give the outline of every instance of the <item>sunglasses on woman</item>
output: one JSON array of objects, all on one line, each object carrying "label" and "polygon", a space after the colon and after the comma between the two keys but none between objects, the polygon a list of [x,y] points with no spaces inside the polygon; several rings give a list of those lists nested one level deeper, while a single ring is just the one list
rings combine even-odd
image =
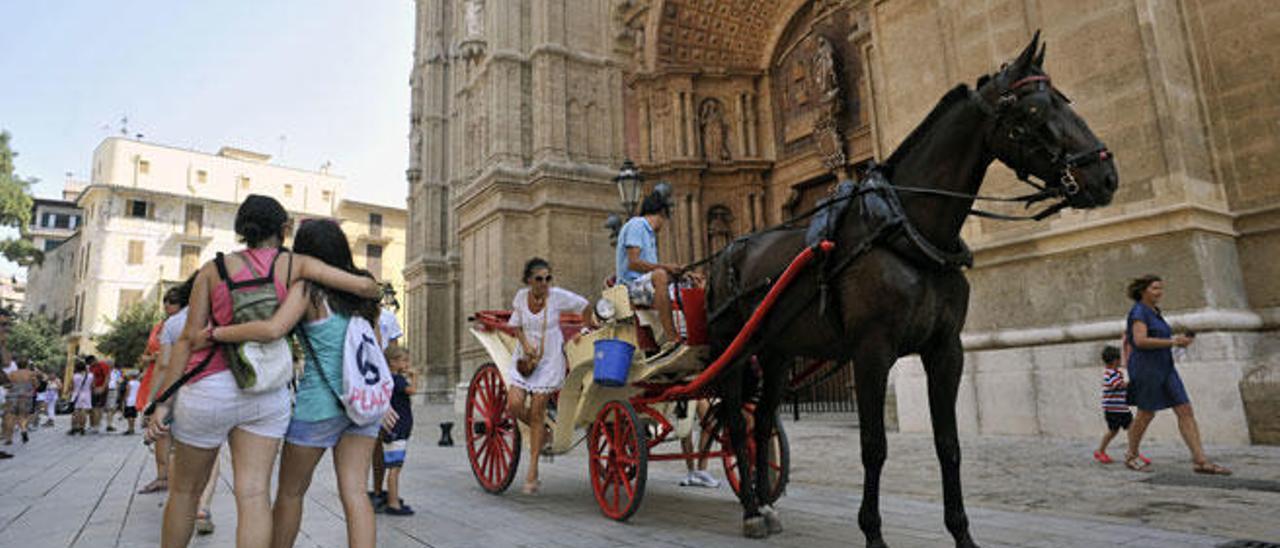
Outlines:
[{"label": "sunglasses on woman", "polygon": [[531,276],[531,280],[535,282],[540,283],[544,282],[549,283],[552,281],[552,275],[549,274],[545,276]]}]

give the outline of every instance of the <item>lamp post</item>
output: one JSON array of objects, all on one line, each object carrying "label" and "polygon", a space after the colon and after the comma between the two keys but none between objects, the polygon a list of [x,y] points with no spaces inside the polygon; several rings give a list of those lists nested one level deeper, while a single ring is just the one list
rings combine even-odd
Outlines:
[{"label": "lamp post", "polygon": [[643,178],[631,159],[625,159],[618,175],[614,177],[614,182],[618,189],[621,202],[629,218],[635,215],[635,209],[640,201],[640,196],[643,186]]},{"label": "lamp post", "polygon": [[[631,159],[625,159],[618,174],[613,180],[618,190],[621,204],[628,219],[635,215],[643,188],[643,177]],[[616,246],[617,238],[621,228],[625,221],[616,213],[611,213],[606,221],[605,226],[610,232],[610,239],[611,245]]]}]

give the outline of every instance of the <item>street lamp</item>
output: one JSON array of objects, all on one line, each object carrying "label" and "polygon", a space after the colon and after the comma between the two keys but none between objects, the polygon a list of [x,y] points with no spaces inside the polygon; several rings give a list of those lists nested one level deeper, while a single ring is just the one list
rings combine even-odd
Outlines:
[{"label": "street lamp", "polygon": [[639,203],[643,185],[643,178],[631,159],[625,159],[618,175],[614,177],[614,182],[618,189],[621,202],[629,218],[635,215],[635,209]]}]

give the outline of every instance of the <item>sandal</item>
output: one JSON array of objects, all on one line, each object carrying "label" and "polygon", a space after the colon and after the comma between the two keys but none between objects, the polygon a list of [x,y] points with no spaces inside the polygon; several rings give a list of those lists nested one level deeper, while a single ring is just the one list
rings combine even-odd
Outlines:
[{"label": "sandal", "polygon": [[141,494],[148,494],[167,490],[167,479],[163,479],[157,478],[146,485],[136,493]]},{"label": "sandal", "polygon": [[1198,474],[1228,476],[1232,474],[1231,470],[1212,462],[1206,461],[1204,462],[1195,464],[1193,468],[1194,472]]},{"label": "sandal", "polygon": [[213,533],[215,529],[212,519],[211,511],[207,509],[202,509],[197,514],[194,527],[195,531],[198,535],[208,535]]},{"label": "sandal", "polygon": [[540,489],[541,481],[539,480],[535,480],[531,482],[526,481],[522,489],[522,492],[527,495],[537,495]]},{"label": "sandal", "polygon": [[1138,456],[1127,456],[1125,462],[1126,467],[1131,470],[1143,472],[1149,471],[1150,465]]}]

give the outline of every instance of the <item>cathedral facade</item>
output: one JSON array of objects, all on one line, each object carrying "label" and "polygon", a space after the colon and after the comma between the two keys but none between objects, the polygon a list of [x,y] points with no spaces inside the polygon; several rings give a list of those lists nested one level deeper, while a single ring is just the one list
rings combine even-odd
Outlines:
[{"label": "cathedral facade", "polygon": [[[1086,211],[1067,210],[1039,224],[970,219],[962,234],[975,252],[960,410],[961,429],[976,433],[1081,436],[1098,430],[1099,350],[1119,341],[1128,306],[1126,280],[1153,271],[1167,280],[1166,315],[1177,329],[1194,329],[1198,340],[1178,363],[1210,443],[1280,443],[1280,284],[1274,275],[1280,262],[1280,83],[1266,76],[1280,70],[1280,22],[1263,0],[1104,1],[1002,0],[977,6],[930,0],[418,0],[417,49],[414,66],[410,180],[411,233],[407,275],[413,353],[433,389],[446,394],[486,358],[466,334],[466,315],[478,309],[509,307],[524,259],[537,254],[553,261],[558,284],[592,297],[612,268],[612,250],[601,222],[620,206],[611,179],[624,157],[635,160],[649,181],[669,180],[676,189],[672,228],[661,233],[663,261],[686,263],[703,258],[734,238],[806,211],[837,182],[888,156],[948,89],[999,69],[1040,29],[1049,49],[1044,68],[1116,156],[1121,184],[1111,207]],[[903,431],[929,429],[923,373],[917,360],[906,358],[894,370],[892,412]],[[1025,191],[1008,168],[993,164],[983,193],[1010,195]],[[1155,436],[1176,436],[1172,418],[1153,424]]]}]

